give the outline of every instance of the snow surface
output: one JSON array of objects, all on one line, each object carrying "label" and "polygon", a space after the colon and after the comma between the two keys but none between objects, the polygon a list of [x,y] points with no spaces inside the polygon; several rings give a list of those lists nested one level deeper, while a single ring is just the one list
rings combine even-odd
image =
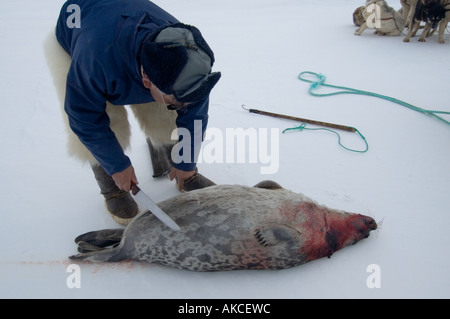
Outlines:
[{"label": "snow surface", "polygon": [[[1,243],[0,272],[0,298],[412,298],[450,298],[450,234],[448,230],[450,218],[450,129],[444,123],[387,101],[365,96],[343,95],[323,98],[311,97],[307,91],[309,85],[297,79],[297,73],[308,70],[327,75],[327,83],[352,87],[395,97],[421,107],[449,111],[449,34],[445,35],[446,45],[437,44],[437,34],[422,44],[415,38],[408,44],[402,42],[402,37],[380,37],[367,30],[359,37],[353,35],[352,13],[364,0],[168,0],[155,2],[184,22],[198,26],[216,54],[215,70],[222,70],[223,77],[212,93],[209,126],[225,132],[226,128],[285,128],[295,126],[295,122],[250,114],[242,109],[241,105],[285,114],[354,126],[366,136],[370,149],[365,155],[349,152],[339,147],[333,133],[307,131],[279,135],[279,170],[271,175],[260,175],[261,163],[228,163],[198,164],[202,173],[217,183],[253,185],[264,179],[272,179],[289,189],[302,193],[330,207],[369,215],[382,222],[381,227],[368,238],[333,255],[295,268],[279,271],[240,271],[213,273],[197,273],[135,262],[111,264],[81,264],[81,288],[68,288],[66,284],[70,262],[66,257],[76,252],[75,237],[84,232],[118,226],[107,213],[90,169],[66,155],[65,134],[60,109],[43,53],[42,42],[54,25],[63,1],[47,0],[0,1],[0,63],[1,68],[0,85],[0,141],[3,151],[0,160]],[[137,172],[141,187],[158,202],[178,194],[172,181],[151,179],[152,171],[145,138],[133,120],[132,148],[128,151]],[[366,282],[371,273],[366,270],[372,263],[379,266],[381,288],[369,288]],[[363,146],[356,134],[342,133],[343,143],[359,149]],[[400,7],[399,1],[388,1],[395,9]]]}]

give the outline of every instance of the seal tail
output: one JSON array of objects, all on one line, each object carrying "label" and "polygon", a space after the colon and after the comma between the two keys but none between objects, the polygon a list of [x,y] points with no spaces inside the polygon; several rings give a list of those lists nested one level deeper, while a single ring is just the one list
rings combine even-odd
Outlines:
[{"label": "seal tail", "polygon": [[69,256],[70,259],[75,260],[84,260],[96,262],[109,261],[116,261],[121,259],[119,253],[121,248],[120,243],[123,236],[124,229],[104,229],[106,230],[94,231],[83,234],[75,238],[75,243],[77,243],[80,254]]},{"label": "seal tail", "polygon": [[94,231],[85,233],[76,237],[75,241],[79,246],[79,251],[82,252],[98,250],[105,248],[109,246],[118,244],[121,240],[123,236],[124,229],[103,229],[105,230]]}]

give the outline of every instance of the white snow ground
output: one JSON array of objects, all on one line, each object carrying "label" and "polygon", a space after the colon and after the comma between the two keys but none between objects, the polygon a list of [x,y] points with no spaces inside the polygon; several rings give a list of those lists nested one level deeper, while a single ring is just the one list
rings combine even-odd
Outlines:
[{"label": "white snow ground", "polygon": [[[0,298],[450,298],[450,233],[448,229],[450,218],[450,128],[443,123],[395,104],[371,97],[347,95],[321,98],[309,96],[307,84],[297,79],[297,73],[306,70],[323,73],[330,84],[348,86],[391,96],[421,107],[449,111],[450,38],[447,31],[444,45],[438,44],[436,34],[425,43],[417,43],[417,37],[407,44],[402,42],[402,37],[380,37],[367,30],[361,37],[353,36],[352,13],[364,0],[190,0],[155,1],[182,21],[199,27],[216,54],[215,70],[222,70],[223,77],[212,93],[209,126],[225,132],[226,128],[288,128],[298,123],[251,114],[241,109],[241,105],[285,114],[355,126],[366,136],[370,149],[366,154],[351,153],[338,147],[336,137],[330,133],[306,131],[279,135],[279,170],[271,175],[260,175],[261,163],[199,163],[201,172],[218,183],[252,185],[264,179],[272,179],[291,190],[301,192],[327,206],[370,215],[383,225],[368,238],[333,255],[292,269],[279,271],[240,271],[213,273],[197,273],[135,262],[112,264],[81,264],[81,288],[67,288],[69,256],[77,251],[73,239],[83,232],[117,226],[107,213],[90,169],[66,155],[64,130],[60,110],[43,54],[42,42],[53,27],[63,1],[47,0],[0,1],[0,103],[0,142],[3,150],[0,159],[1,247],[0,268]],[[178,194],[172,181],[151,179],[151,166],[144,137],[135,124],[132,147],[128,152],[136,168],[141,187],[159,201]],[[371,264],[379,265],[380,288],[369,288],[366,281],[373,273],[366,271]],[[343,133],[344,144],[358,148],[363,146],[355,134]],[[390,0],[389,4],[398,10],[400,1]]]}]

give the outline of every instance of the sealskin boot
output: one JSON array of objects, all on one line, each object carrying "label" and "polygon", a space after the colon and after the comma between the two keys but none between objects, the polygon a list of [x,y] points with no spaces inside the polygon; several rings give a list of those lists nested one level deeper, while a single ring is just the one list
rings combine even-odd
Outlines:
[{"label": "sealskin boot", "polygon": [[105,205],[108,211],[116,222],[122,225],[128,225],[134,217],[138,215],[139,211],[137,203],[134,200],[129,193],[119,189],[116,185],[112,177],[108,175],[100,165],[92,165],[92,170],[102,193],[105,199]]},{"label": "sealskin boot", "polygon": [[[150,139],[148,137],[146,140],[150,151],[150,155],[154,172],[153,177],[155,178],[168,175],[170,172],[173,163],[171,159],[171,152],[173,145],[169,144],[158,146],[153,145]],[[197,168],[195,174],[184,182],[183,191],[190,191],[216,185],[215,183],[210,180],[199,173]]]},{"label": "sealskin boot", "polygon": [[153,171],[153,177],[156,178],[168,175],[170,171],[172,165],[171,156],[171,150],[173,146],[168,144],[166,145],[157,146],[153,145],[149,138],[146,139],[149,149],[152,163]]},{"label": "sealskin boot", "polygon": [[195,174],[186,180],[184,182],[183,187],[183,191],[190,191],[216,185],[215,183],[202,175],[202,174],[198,173],[198,169],[196,167],[196,171]]}]

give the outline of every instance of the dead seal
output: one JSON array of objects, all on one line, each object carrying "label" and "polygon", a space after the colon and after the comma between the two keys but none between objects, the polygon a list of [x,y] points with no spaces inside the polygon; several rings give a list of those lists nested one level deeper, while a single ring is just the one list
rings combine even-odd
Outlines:
[{"label": "dead seal", "polygon": [[372,217],[330,209],[320,205],[303,195],[292,192],[271,181],[264,181],[252,187],[236,185],[219,185],[181,194],[158,204],[182,229],[178,232],[171,230],[149,212],[145,212],[132,221],[125,229],[110,229],[91,232],[78,236],[75,240],[81,253],[68,258],[96,262],[114,262],[126,259],[162,264],[166,266],[196,271],[218,271],[248,269],[283,269],[293,267],[321,257],[329,257],[336,251],[369,236],[370,231],[378,227]]}]

